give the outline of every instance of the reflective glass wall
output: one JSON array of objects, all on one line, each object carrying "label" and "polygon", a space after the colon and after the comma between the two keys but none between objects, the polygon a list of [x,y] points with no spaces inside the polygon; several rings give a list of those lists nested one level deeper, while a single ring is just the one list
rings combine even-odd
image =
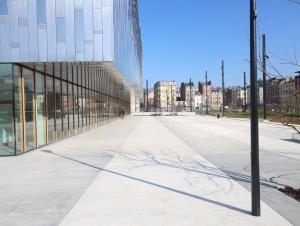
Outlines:
[{"label": "reflective glass wall", "polygon": [[14,155],[15,151],[14,144],[15,139],[14,136],[14,106],[13,101],[14,103],[13,84],[13,73],[11,64],[0,64],[0,155]]},{"label": "reflective glass wall", "polygon": [[82,132],[89,130],[109,121],[114,118],[121,117],[130,112],[130,98],[128,90],[124,88],[122,81],[115,80],[108,74],[106,70],[95,64],[48,63],[35,65],[33,64],[0,64],[0,155],[17,155],[45,145]]}]

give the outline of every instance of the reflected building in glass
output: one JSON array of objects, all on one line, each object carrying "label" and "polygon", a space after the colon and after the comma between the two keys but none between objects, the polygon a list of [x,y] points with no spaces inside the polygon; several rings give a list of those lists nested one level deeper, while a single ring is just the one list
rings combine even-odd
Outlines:
[{"label": "reflected building in glass", "polygon": [[106,123],[113,119],[136,110],[139,105],[138,101],[142,88],[142,49],[137,6],[137,0],[0,0],[0,156],[17,155],[59,140],[78,134]]}]

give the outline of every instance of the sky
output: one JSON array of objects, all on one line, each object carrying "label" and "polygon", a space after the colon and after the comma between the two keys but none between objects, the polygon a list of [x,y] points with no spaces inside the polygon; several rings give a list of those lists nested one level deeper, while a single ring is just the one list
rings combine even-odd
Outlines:
[{"label": "sky", "polygon": [[[188,82],[191,76],[193,82],[204,81],[205,70],[208,70],[208,79],[216,86],[221,86],[221,60],[225,60],[225,85],[243,85],[243,72],[246,72],[248,83],[249,79],[249,4],[249,0],[139,0],[139,14],[143,48],[143,63],[144,85],[147,78],[151,89],[155,82],[161,80],[175,80],[179,87],[181,82]],[[282,64],[283,60],[279,57],[289,58],[297,55],[300,62],[300,5],[288,0],[257,0],[258,21],[257,21],[259,38],[264,32],[266,36],[267,53],[269,57],[269,61],[279,69],[282,75],[293,75],[299,68],[289,65]],[[259,79],[262,73],[258,72]],[[270,66],[268,70],[272,70]]]}]

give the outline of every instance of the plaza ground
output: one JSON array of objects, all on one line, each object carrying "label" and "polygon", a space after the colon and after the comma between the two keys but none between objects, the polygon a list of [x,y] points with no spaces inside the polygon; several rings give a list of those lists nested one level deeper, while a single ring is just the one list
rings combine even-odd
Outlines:
[{"label": "plaza ground", "polygon": [[300,144],[290,141],[292,129],[279,125],[260,123],[262,211],[262,217],[251,217],[250,168],[250,152],[249,121],[245,120],[219,119],[202,116],[168,116],[162,117],[140,116],[129,116],[123,120],[119,120],[82,134],[67,139],[20,156],[0,158],[0,225],[156,225],[300,225],[300,204],[276,189],[287,185],[300,188]]}]

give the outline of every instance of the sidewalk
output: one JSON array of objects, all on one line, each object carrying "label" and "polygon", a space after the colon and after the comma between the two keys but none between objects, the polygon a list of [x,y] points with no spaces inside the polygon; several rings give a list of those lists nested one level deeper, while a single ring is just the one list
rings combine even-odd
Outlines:
[{"label": "sidewalk", "polygon": [[262,202],[262,217],[257,218],[250,215],[250,193],[236,182],[232,180],[225,174],[195,152],[164,127],[153,117],[145,117],[140,119],[138,124],[117,152],[105,152],[114,156],[112,160],[97,177],[78,202],[61,223],[63,225],[181,225],[290,225],[287,221],[265,204]]},{"label": "sidewalk", "polygon": [[219,225],[290,225],[289,222],[262,201],[262,217],[253,217],[250,212],[251,208],[250,192],[213,165],[195,151],[159,122],[156,117],[129,117],[83,134],[65,140],[19,157],[0,159],[0,225],[80,225],[127,226],[153,225],[170,226]]}]

